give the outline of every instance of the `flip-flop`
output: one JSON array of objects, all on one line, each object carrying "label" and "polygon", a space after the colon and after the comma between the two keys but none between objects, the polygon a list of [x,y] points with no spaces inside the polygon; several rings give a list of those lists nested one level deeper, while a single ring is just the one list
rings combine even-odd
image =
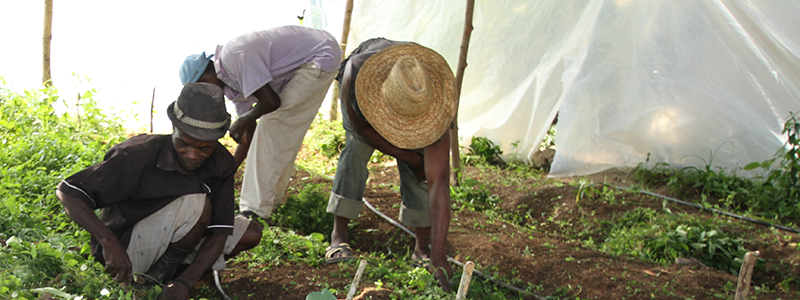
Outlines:
[{"label": "flip-flop", "polygon": [[[355,259],[351,252],[352,251],[348,243],[342,243],[335,246],[330,246],[326,248],[325,257],[325,262],[328,264],[336,264],[342,262],[349,261]],[[342,253],[345,256],[333,257],[333,256],[338,253]]]}]

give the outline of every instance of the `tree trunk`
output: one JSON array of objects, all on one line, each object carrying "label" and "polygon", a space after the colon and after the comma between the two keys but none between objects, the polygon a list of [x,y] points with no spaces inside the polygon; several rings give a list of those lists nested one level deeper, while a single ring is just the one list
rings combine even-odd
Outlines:
[{"label": "tree trunk", "polygon": [[[456,90],[456,99],[460,102],[460,96],[464,73],[467,63],[467,56],[471,34],[473,28],[472,24],[474,7],[474,0],[467,0],[466,14],[458,65],[455,78]],[[460,180],[461,166],[459,149],[458,120],[458,111],[453,121],[454,127],[450,132],[451,150],[452,165],[454,170],[453,175],[453,181],[456,186],[460,186]]]},{"label": "tree trunk", "polygon": [[[344,55],[346,48],[350,27],[350,24],[353,7],[353,0],[347,0],[344,17],[341,44],[340,44],[343,55],[342,59],[344,60]],[[334,84],[331,102],[331,107],[329,112],[330,120],[338,120],[338,110],[339,88],[339,84]]]},{"label": "tree trunk", "polygon": [[52,86],[51,74],[50,61],[50,53],[52,34],[51,35],[52,24],[53,0],[45,0],[44,32],[43,35],[43,70],[42,81],[43,85],[48,86]]}]

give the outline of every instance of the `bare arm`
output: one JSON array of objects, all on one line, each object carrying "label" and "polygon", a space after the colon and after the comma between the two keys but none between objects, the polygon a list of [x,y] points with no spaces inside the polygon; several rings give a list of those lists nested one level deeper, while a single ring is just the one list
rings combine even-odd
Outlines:
[{"label": "bare arm", "polygon": [[81,199],[68,195],[56,189],[56,194],[64,207],[67,214],[73,221],[86,230],[102,245],[105,262],[106,271],[116,282],[129,283],[132,277],[132,264],[126,250],[114,234],[97,216],[87,203]]},{"label": "bare arm", "polygon": [[[230,136],[238,143],[249,143],[251,138],[245,135],[249,128],[255,128],[256,120],[262,116],[278,109],[281,105],[281,100],[277,93],[272,89],[268,82],[252,94],[257,98],[257,103],[251,110],[237,118],[230,127]],[[243,141],[243,135],[245,138]]]},{"label": "bare arm", "polygon": [[437,270],[434,274],[439,281],[441,285],[446,286],[445,290],[449,290],[450,285],[448,279],[453,277],[453,270],[447,261],[445,249],[446,249],[447,235],[451,218],[450,189],[449,185],[450,171],[449,159],[450,149],[450,134],[447,130],[440,139],[425,148],[425,171],[429,189],[430,207],[430,211],[432,223],[432,237],[431,262]]}]

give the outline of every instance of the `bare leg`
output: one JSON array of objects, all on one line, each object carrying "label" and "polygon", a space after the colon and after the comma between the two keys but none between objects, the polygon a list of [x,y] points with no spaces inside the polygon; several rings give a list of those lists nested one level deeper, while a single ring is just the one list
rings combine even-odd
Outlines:
[{"label": "bare leg", "polygon": [[229,255],[226,255],[226,259],[232,258],[244,251],[251,249],[255,247],[259,244],[262,237],[262,233],[263,229],[261,225],[255,220],[250,220],[248,227],[237,244],[234,248]]},{"label": "bare leg", "polygon": [[412,257],[413,260],[420,260],[429,259],[431,251],[430,248],[430,239],[431,227],[419,227],[415,229],[416,241],[414,254]]},{"label": "bare leg", "polygon": [[[349,239],[347,229],[348,224],[350,220],[344,217],[338,216],[334,216],[334,226],[333,230],[331,234],[331,246],[335,246],[344,243],[349,243]],[[342,253],[340,252],[335,254],[334,253],[334,257],[340,257]]]}]

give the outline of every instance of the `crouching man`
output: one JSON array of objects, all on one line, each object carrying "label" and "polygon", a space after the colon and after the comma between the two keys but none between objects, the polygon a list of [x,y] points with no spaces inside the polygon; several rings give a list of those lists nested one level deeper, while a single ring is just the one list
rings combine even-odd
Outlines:
[{"label": "crouching man", "polygon": [[[168,106],[167,112],[173,125],[173,133],[169,135],[139,135],[114,146],[106,153],[104,160],[71,176],[60,183],[56,192],[69,217],[91,234],[91,252],[114,280],[124,283],[135,282],[142,286],[165,285],[159,299],[189,299],[191,288],[199,277],[210,268],[221,270],[225,265],[225,258],[256,246],[261,238],[261,226],[243,217],[234,217],[234,175],[236,163],[232,155],[217,140],[225,135],[231,122],[225,108],[222,88],[204,82],[185,85],[177,100]],[[181,264],[189,264],[182,273],[175,274]],[[99,217],[95,214],[94,209],[101,209]]]}]

